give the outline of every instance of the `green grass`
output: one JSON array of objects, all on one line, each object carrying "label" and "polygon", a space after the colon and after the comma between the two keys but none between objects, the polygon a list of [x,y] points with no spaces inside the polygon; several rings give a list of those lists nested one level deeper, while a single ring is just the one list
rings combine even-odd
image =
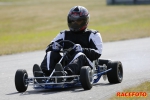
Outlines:
[{"label": "green grass", "polygon": [[76,5],[80,5],[84,6],[89,10],[90,14],[90,19],[89,28],[99,30],[102,36],[104,42],[112,41],[116,41],[135,38],[150,37],[150,27],[149,29],[150,23],[150,9],[149,5],[126,5],[106,6],[106,0],[89,0],[87,3],[87,0],[0,0],[0,55],[12,54],[14,53],[30,51],[45,49],[45,48],[50,42],[61,30],[68,29],[67,22],[67,15],[70,8]]},{"label": "green grass", "polygon": [[150,100],[150,82],[148,81],[146,82],[145,82],[135,87],[132,87],[128,89],[123,90],[121,93],[124,92],[122,93],[131,92],[146,92],[147,96],[145,97],[118,97],[117,94],[109,99],[112,100]]}]

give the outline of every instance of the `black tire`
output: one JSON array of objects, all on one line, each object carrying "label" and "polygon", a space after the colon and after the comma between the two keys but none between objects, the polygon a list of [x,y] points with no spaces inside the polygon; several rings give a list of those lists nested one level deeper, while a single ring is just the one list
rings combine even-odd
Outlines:
[{"label": "black tire", "polygon": [[88,66],[84,66],[81,68],[80,75],[80,80],[81,84],[85,91],[86,90],[90,90],[92,88],[93,74],[93,70],[90,70],[92,69]]},{"label": "black tire", "polygon": [[113,69],[108,72],[107,73],[108,81],[111,83],[121,83],[123,79],[123,67],[121,62],[119,61],[109,61],[107,65],[107,69],[108,69],[112,68]]},{"label": "black tire", "polygon": [[26,71],[27,70],[19,69],[16,71],[15,78],[15,86],[17,91],[20,92],[25,92],[27,90],[28,84],[26,81],[27,78],[28,80],[28,75]]},{"label": "black tire", "polygon": [[98,65],[102,65],[105,64],[107,65],[110,60],[104,59],[98,59]]}]

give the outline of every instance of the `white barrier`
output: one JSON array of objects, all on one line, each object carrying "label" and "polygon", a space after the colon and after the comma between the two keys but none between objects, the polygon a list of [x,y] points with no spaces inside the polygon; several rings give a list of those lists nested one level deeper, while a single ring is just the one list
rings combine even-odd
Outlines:
[{"label": "white barrier", "polygon": [[107,4],[107,5],[118,4],[150,4],[150,0],[106,0]]}]

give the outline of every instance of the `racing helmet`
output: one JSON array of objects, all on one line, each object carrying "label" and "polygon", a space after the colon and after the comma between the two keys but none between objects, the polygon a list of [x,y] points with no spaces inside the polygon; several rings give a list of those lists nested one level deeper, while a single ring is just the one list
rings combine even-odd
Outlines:
[{"label": "racing helmet", "polygon": [[68,22],[68,26],[70,30],[75,32],[82,31],[83,31],[87,28],[89,20],[89,16],[90,16],[88,11],[85,7],[81,6],[75,6],[71,8],[68,14],[67,20]]}]

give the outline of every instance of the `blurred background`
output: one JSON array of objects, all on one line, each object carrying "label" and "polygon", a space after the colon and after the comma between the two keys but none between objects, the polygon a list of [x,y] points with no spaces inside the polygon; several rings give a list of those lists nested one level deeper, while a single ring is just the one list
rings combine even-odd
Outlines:
[{"label": "blurred background", "polygon": [[[32,51],[39,50],[44,50],[51,41],[59,32],[63,30],[68,29],[67,22],[67,15],[70,9],[74,6],[78,5],[83,6],[87,8],[90,14],[90,20],[88,28],[98,30],[101,34],[104,42],[118,41],[122,40],[139,38],[148,37],[150,36],[150,5],[147,5],[148,2],[143,4],[139,3],[135,4],[134,2],[128,4],[127,2],[122,3],[118,0],[0,0],[0,55],[12,54],[16,53]],[[127,0],[130,1],[132,0]]]}]

